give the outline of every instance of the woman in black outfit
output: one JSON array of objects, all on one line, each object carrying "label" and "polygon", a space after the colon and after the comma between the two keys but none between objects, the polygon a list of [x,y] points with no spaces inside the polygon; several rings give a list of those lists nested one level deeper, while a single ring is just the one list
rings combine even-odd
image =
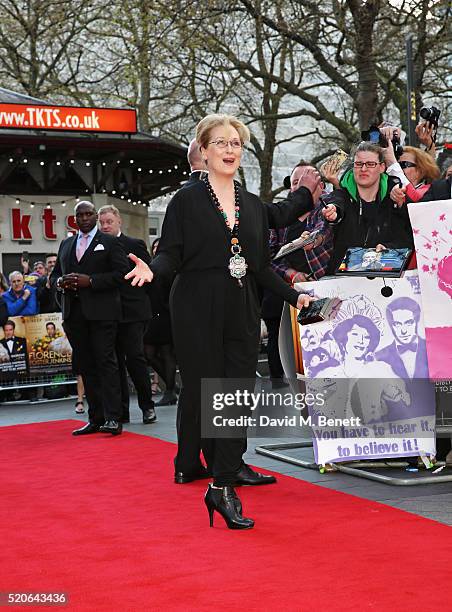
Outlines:
[{"label": "woman in black outfit", "polygon": [[[273,272],[270,266],[267,217],[265,209],[258,197],[244,190],[233,179],[240,164],[243,145],[249,138],[249,130],[236,118],[226,115],[208,115],[197,125],[196,139],[208,169],[208,176],[189,187],[179,190],[172,199],[166,212],[158,253],[150,268],[133,256],[136,266],[125,278],[133,278],[132,284],[151,282],[153,275],[171,278],[176,275],[171,291],[170,300],[174,340],[183,386],[179,400],[179,448],[176,465],[189,445],[183,438],[200,435],[201,378],[255,378],[260,332],[260,317],[258,285],[271,290],[299,309],[308,305],[311,298],[299,294]],[[217,438],[203,441],[203,453],[215,479],[206,492],[205,499],[212,527],[214,510],[223,516],[230,529],[250,529],[255,521],[243,517],[241,505],[233,487],[243,466],[242,456],[246,449],[246,438]]]}]

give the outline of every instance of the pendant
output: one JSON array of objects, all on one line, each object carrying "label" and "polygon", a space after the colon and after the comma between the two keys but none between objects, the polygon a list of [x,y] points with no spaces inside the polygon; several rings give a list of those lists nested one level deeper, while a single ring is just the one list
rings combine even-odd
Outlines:
[{"label": "pendant", "polygon": [[248,266],[245,260],[245,258],[237,254],[230,258],[228,267],[231,275],[233,278],[240,279],[246,275],[246,271]]}]

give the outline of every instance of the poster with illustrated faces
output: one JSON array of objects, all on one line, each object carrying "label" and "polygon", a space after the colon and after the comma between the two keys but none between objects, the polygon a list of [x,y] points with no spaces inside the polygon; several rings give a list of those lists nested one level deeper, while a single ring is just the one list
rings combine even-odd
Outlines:
[{"label": "poster with illustrated faces", "polygon": [[[297,289],[318,298],[339,297],[342,301],[331,320],[299,327],[303,363],[307,390],[323,396],[323,404],[312,409],[314,448],[317,464],[362,459],[373,459],[435,454],[435,387],[429,378],[419,279],[416,271],[409,271],[401,278],[336,278],[296,285]],[[329,426],[316,426],[317,422],[323,422],[331,418]]]},{"label": "poster with illustrated faces", "polygon": [[429,370],[432,379],[439,380],[452,380],[452,200],[421,202],[409,204],[408,209],[413,231],[421,291],[421,298],[423,308]]}]

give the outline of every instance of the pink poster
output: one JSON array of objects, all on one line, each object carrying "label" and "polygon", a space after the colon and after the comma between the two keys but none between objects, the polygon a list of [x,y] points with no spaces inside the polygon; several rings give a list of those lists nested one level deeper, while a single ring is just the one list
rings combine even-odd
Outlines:
[{"label": "pink poster", "polygon": [[408,208],[413,230],[417,259],[422,301],[430,378],[435,379],[452,379],[452,200],[436,201],[410,204]]}]

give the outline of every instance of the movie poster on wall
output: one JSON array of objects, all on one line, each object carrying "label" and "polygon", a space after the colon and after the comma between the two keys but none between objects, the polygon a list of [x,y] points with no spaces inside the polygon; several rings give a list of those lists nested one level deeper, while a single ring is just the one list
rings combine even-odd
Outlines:
[{"label": "movie poster on wall", "polygon": [[[331,462],[435,454],[435,388],[429,380],[424,329],[420,304],[420,289],[417,272],[409,272],[401,279],[338,278],[311,283],[298,284],[297,288],[318,297],[339,297],[343,301],[332,320],[299,327],[303,363],[309,391],[324,394],[326,404],[314,414],[312,431],[316,463],[323,464]],[[317,427],[318,415],[339,420],[355,418],[352,426]]]},{"label": "movie poster on wall", "polygon": [[72,372],[72,350],[62,325],[62,318],[60,313],[51,313],[22,317],[11,317],[0,330],[0,380],[9,381],[27,376],[38,376],[42,374],[54,374]]},{"label": "movie poster on wall", "polygon": [[25,317],[10,317],[3,327],[0,327],[0,379],[9,380],[17,376],[26,376],[28,369],[28,353],[27,349]]},{"label": "movie poster on wall", "polygon": [[413,230],[421,290],[429,367],[430,374],[433,379],[452,379],[452,200],[442,200],[409,205],[408,210]]},{"label": "movie poster on wall", "polygon": [[62,317],[60,313],[52,313],[26,317],[26,334],[28,345],[28,353],[29,369],[30,375],[34,375],[42,373],[58,373],[71,371],[72,354],[72,350],[63,328],[62,323]]}]

